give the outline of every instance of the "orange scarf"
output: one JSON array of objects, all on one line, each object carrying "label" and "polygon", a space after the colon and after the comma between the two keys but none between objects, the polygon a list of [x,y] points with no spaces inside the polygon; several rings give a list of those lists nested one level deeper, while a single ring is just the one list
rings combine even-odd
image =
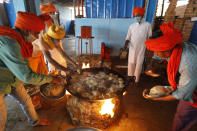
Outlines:
[{"label": "orange scarf", "polygon": [[5,26],[1,26],[0,24],[0,36],[6,36],[10,37],[15,40],[20,44],[22,56],[24,58],[28,58],[32,56],[33,48],[32,43],[26,43],[22,36],[17,32],[15,30]]},{"label": "orange scarf", "polygon": [[175,80],[178,69],[180,64],[182,52],[183,50],[183,46],[182,44],[178,44],[173,50],[171,55],[167,66],[168,80],[173,89],[175,90],[177,89],[177,85],[176,80]]}]

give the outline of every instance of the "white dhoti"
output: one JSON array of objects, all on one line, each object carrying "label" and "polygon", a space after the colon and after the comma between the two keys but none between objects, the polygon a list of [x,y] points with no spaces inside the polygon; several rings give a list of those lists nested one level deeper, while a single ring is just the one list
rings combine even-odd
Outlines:
[{"label": "white dhoti", "polygon": [[142,70],[142,66],[144,59],[145,49],[146,51],[145,41],[152,35],[152,31],[151,26],[148,22],[143,22],[140,24],[137,22],[136,22],[132,24],[131,25],[129,28],[126,39],[130,41],[129,49],[128,66],[128,76],[135,76],[136,78],[135,82],[139,82],[140,76]]},{"label": "white dhoti", "polygon": [[136,49],[134,48],[130,48],[129,50],[128,65],[128,76],[135,76],[136,78],[135,82],[139,82],[140,76],[142,70],[143,60],[144,62],[145,47],[142,47],[140,51],[136,52]]}]

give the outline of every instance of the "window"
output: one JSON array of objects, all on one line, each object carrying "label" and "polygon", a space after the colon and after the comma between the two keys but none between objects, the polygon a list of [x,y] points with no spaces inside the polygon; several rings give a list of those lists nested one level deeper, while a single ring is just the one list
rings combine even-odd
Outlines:
[{"label": "window", "polygon": [[189,1],[190,0],[179,0],[177,3],[175,11],[176,13],[175,17],[176,16],[179,18],[183,18],[185,13],[186,8]]},{"label": "window", "polygon": [[158,0],[158,4],[157,9],[156,16],[164,16],[167,9],[170,3],[169,0]]}]

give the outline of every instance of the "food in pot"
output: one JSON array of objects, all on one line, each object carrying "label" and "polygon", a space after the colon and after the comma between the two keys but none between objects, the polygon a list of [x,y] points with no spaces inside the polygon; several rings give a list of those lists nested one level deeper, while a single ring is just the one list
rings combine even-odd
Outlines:
[{"label": "food in pot", "polygon": [[123,78],[119,77],[116,75],[112,73],[109,73],[109,74],[102,71],[101,71],[97,73],[96,74],[92,72],[84,72],[81,74],[72,74],[72,79],[70,80],[70,84],[69,89],[71,93],[80,95],[81,97],[91,99],[104,99],[117,96],[118,93],[122,91],[122,90],[125,86]]},{"label": "food in pot", "polygon": [[165,95],[173,90],[172,89],[171,87],[166,87],[165,89],[165,86],[161,86],[157,85],[159,86],[154,86],[154,87],[150,89],[150,93],[148,94],[153,95]]},{"label": "food in pot", "polygon": [[62,85],[54,84],[50,84],[43,89],[43,93],[44,95],[49,97],[52,96],[59,96],[62,92],[63,94],[64,88]]}]

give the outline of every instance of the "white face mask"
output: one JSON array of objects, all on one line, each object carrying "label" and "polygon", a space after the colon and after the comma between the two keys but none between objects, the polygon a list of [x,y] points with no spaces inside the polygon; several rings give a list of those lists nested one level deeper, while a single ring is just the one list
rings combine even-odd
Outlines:
[{"label": "white face mask", "polygon": [[159,61],[163,61],[164,60],[169,61],[169,57],[167,58],[162,58],[156,55],[155,54],[152,58]]},{"label": "white face mask", "polygon": [[139,17],[134,17],[134,19],[136,22],[140,22],[142,19],[142,17],[141,17],[137,16]]},{"label": "white face mask", "polygon": [[32,42],[36,40],[37,39],[34,35],[30,33],[27,37],[27,41],[30,42]]},{"label": "white face mask", "polygon": [[53,18],[56,18],[56,14],[51,14],[49,15]]}]

